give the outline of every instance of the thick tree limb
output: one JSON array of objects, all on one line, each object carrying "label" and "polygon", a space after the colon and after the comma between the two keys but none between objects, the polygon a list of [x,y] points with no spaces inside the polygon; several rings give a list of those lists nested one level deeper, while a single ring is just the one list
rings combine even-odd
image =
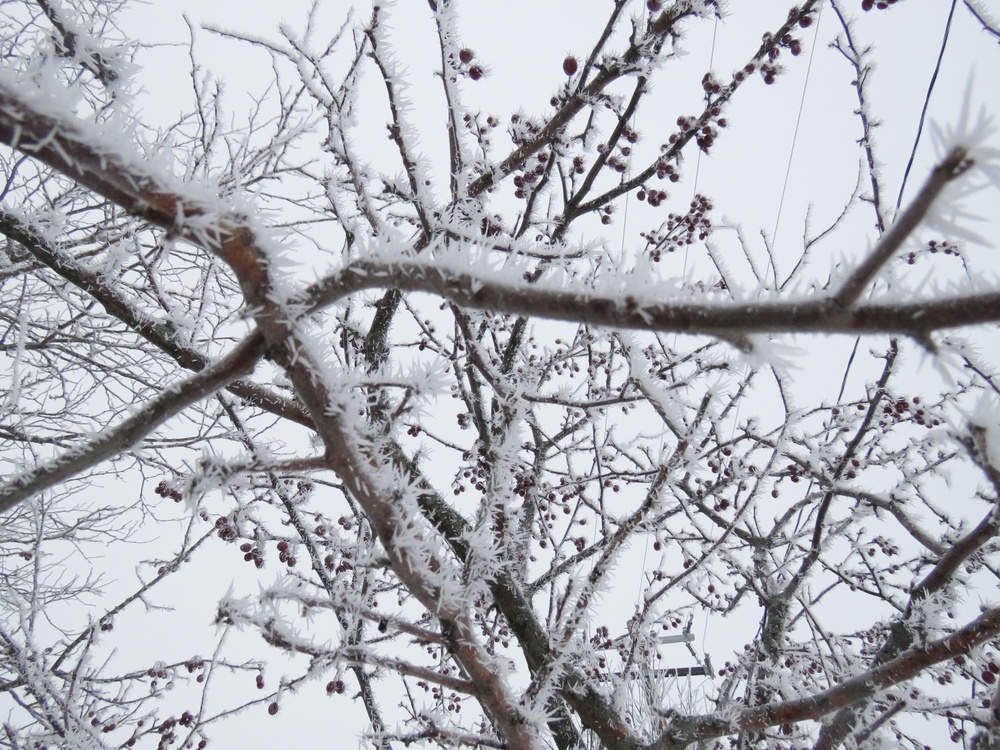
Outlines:
[{"label": "thick tree limb", "polygon": [[140,218],[218,256],[234,270],[246,297],[263,283],[263,270],[248,250],[254,241],[244,219],[210,196],[194,197],[179,194],[171,177],[152,173],[140,156],[116,143],[92,124],[92,131],[66,120],[64,115],[47,112],[43,103],[31,101],[31,93],[20,92],[7,80],[0,83],[0,141],[36,159],[124,209],[133,216]]},{"label": "thick tree limb", "polygon": [[319,283],[305,301],[313,311],[362,290],[387,287],[436,294],[460,306],[600,326],[667,332],[712,335],[730,339],[756,333],[778,332],[799,333],[894,333],[921,338],[935,330],[1000,321],[1000,291],[896,303],[868,303],[845,309],[832,297],[798,301],[769,301],[715,304],[655,301],[647,297],[548,288],[497,282],[487,277],[417,262],[383,264],[362,261]]},{"label": "thick tree limb", "polygon": [[460,306],[602,326],[711,335],[741,341],[747,334],[774,332],[805,333],[891,333],[908,335],[923,341],[931,331],[1000,320],[1000,291],[917,301],[856,304],[857,299],[925,217],[944,188],[968,169],[971,163],[964,148],[954,148],[931,173],[915,199],[876,246],[833,294],[802,301],[763,301],[714,304],[658,301],[626,292],[612,293],[545,288],[543,284],[506,283],[465,271],[449,269],[440,264],[406,262],[396,263],[358,262],[313,286],[303,303],[313,311],[363,289],[386,287],[406,291],[421,291],[436,294]]}]

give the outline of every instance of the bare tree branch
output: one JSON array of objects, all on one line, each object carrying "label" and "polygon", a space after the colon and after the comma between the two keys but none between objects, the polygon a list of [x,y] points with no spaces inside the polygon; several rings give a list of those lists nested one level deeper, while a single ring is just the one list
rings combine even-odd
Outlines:
[{"label": "bare tree branch", "polygon": [[823,693],[781,703],[736,711],[731,718],[722,719],[712,716],[674,719],[677,727],[658,739],[652,746],[658,748],[683,748],[696,741],[727,735],[735,730],[749,732],[780,724],[809,720],[816,720],[843,707],[862,701],[889,687],[902,683],[918,675],[932,665],[951,659],[996,637],[1000,630],[1000,609],[987,609],[981,616],[953,634],[927,644],[924,648],[906,653],[865,673],[844,681]]},{"label": "bare tree branch", "polygon": [[123,453],[170,418],[189,406],[207,397],[234,380],[250,372],[263,355],[266,347],[265,341],[259,332],[254,332],[229,354],[200,372],[186,380],[164,389],[162,393],[116,426],[54,460],[13,478],[0,487],[0,512],[7,511],[17,504],[107,459]]}]

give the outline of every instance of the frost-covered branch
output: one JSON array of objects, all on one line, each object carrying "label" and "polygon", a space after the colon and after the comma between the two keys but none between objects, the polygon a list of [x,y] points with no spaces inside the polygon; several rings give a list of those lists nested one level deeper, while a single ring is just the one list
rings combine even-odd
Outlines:
[{"label": "frost-covered branch", "polygon": [[378,263],[359,261],[321,283],[304,301],[312,310],[324,307],[361,290],[387,287],[432,293],[463,307],[613,328],[712,335],[737,340],[748,334],[775,332],[808,333],[895,333],[923,338],[927,333],[942,329],[1000,321],[1000,292],[972,292],[967,295],[902,301],[870,302],[844,309],[835,299],[821,297],[794,301],[724,302],[714,303],[661,301],[663,295],[651,290],[605,292],[588,290],[574,291],[537,284],[529,287],[451,269],[443,265],[414,262]]},{"label": "frost-covered branch", "polygon": [[213,394],[234,380],[250,372],[266,351],[264,337],[255,331],[229,354],[185,381],[166,387],[161,394],[133,413],[119,424],[90,439],[86,444],[75,447],[58,458],[9,479],[0,489],[0,512],[10,510],[14,505],[129,449],[172,417],[191,405]]},{"label": "frost-covered branch", "polygon": [[73,29],[51,0],[34,0],[59,34],[58,48],[59,54],[79,60],[81,65],[87,69],[105,86],[110,86],[119,80],[118,62],[99,49],[91,49],[87,43],[81,44],[79,31]]},{"label": "frost-covered branch", "polygon": [[983,29],[1000,40],[1000,19],[990,13],[984,6],[981,0],[963,0],[965,6],[981,25]]},{"label": "frost-covered branch", "polygon": [[[109,314],[115,317],[188,370],[201,371],[211,364],[210,358],[184,343],[178,335],[173,324],[167,320],[156,320],[138,308],[119,291],[109,284],[107,279],[87,268],[80,262],[53,246],[37,231],[13,213],[0,208],[0,233],[26,249],[40,262],[98,301]],[[270,412],[305,426],[311,426],[311,421],[297,404],[264,387],[250,381],[238,380],[226,386],[231,393]]]},{"label": "frost-covered branch", "polygon": [[953,149],[934,169],[915,198],[904,212],[895,218],[872,251],[842,284],[833,296],[832,303],[838,307],[851,307],[866,290],[879,271],[899,250],[904,243],[926,218],[935,201],[947,185],[965,173],[973,164],[965,148],[958,147]]},{"label": "frost-covered branch", "polygon": [[708,716],[674,719],[672,728],[653,743],[652,747],[679,750],[694,742],[730,734],[734,731],[751,732],[777,725],[807,720],[817,720],[841,708],[864,700],[887,688],[912,679],[932,665],[949,660],[995,638],[1000,632],[1000,609],[992,608],[987,610],[979,617],[953,634],[929,643],[921,649],[910,651],[869,671],[846,680],[824,692],[781,703],[735,711],[733,715],[723,718]]}]

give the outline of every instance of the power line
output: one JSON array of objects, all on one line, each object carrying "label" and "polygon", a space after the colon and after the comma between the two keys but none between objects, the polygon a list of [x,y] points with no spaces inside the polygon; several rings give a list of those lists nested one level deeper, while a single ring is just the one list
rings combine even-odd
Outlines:
[{"label": "power line", "polygon": [[899,210],[907,181],[921,137],[929,105],[930,99],[936,83],[950,34],[950,30],[955,9],[957,4],[957,0],[953,0],[949,13],[938,56],[928,87],[924,100],[918,125],[917,131],[902,181],[896,203],[896,210]]},{"label": "power line", "polygon": [[818,33],[822,18],[823,6],[820,5],[814,30],[814,39],[811,48],[801,95],[786,167],[785,173],[772,235],[772,256],[775,248],[778,228],[785,198],[800,127],[806,94],[809,82],[818,39]]}]

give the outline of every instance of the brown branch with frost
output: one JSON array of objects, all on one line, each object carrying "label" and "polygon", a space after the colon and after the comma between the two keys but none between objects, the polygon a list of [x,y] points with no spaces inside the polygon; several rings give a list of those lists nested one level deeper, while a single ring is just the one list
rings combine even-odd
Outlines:
[{"label": "brown branch with frost", "polygon": [[711,715],[676,718],[671,728],[649,746],[651,750],[680,750],[695,742],[742,732],[759,731],[773,726],[804,721],[815,721],[837,710],[870,698],[885,689],[914,678],[931,666],[965,653],[995,638],[1000,632],[1000,608],[992,608],[964,627],[950,635],[927,644],[924,648],[911,651],[820,693],[780,703],[733,711],[726,717]]},{"label": "brown branch with frost", "polygon": [[[553,648],[548,634],[531,607],[530,592],[526,593],[510,574],[500,572],[489,585],[496,604],[518,641],[533,679],[558,660],[558,652]],[[601,694],[574,664],[564,664],[560,697],[579,715],[582,725],[597,735],[608,750],[638,750],[641,746],[607,697]],[[420,495],[419,500],[423,513],[445,539],[458,559],[464,563],[470,553],[467,540],[470,527],[465,518],[434,493],[427,491]],[[579,743],[579,733],[561,709],[549,720],[549,727],[559,748],[575,748]],[[420,478],[412,469],[410,478],[418,482]]]},{"label": "brown branch with frost", "polygon": [[[994,498],[993,506],[971,531],[940,549],[938,560],[919,582],[912,586],[905,613],[901,618],[892,622],[887,635],[874,659],[874,664],[878,665],[896,657],[917,640],[917,635],[910,624],[913,613],[924,600],[955,582],[955,574],[970,558],[996,537],[1000,527],[1000,499]],[[833,750],[841,745],[853,730],[859,706],[854,705],[843,708],[821,728],[815,750]],[[972,460],[987,476],[996,491],[1000,491],[1000,474],[989,460],[985,429],[972,425],[969,435],[962,440]]]},{"label": "brown branch with frost", "polygon": [[169,419],[191,405],[211,395],[237,378],[250,372],[266,351],[266,342],[261,334],[255,331],[230,353],[212,365],[184,381],[164,388],[159,395],[119,424],[104,431],[85,445],[73,448],[50,462],[15,477],[0,487],[0,513],[7,511],[18,503],[102,462],[126,451]]},{"label": "brown branch with frost", "polygon": [[[210,358],[178,340],[167,321],[157,320],[135,307],[100,275],[89,270],[81,263],[50,244],[26,222],[0,207],[0,233],[20,244],[40,262],[101,304],[107,313],[123,323],[137,334],[171,357],[185,369],[200,372],[211,364]],[[312,420],[296,403],[257,383],[246,380],[238,380],[225,387],[231,393],[263,410],[307,427],[312,427]]]},{"label": "brown branch with frost", "polygon": [[[580,203],[582,196],[577,197],[566,218],[571,220],[577,216],[594,211],[616,199],[640,187],[656,174],[659,162],[667,162],[678,157],[686,145],[697,136],[702,127],[711,122],[714,113],[728,103],[748,77],[736,76],[713,98],[706,102],[706,106],[697,118],[692,118],[690,125],[681,132],[677,136],[652,164],[612,188],[584,203]],[[773,33],[765,34],[760,46],[750,59],[750,64],[755,66],[764,61],[786,35],[794,29],[800,20],[815,12],[820,0],[806,0],[801,7],[793,7],[784,23]],[[663,18],[656,22],[658,28],[662,28]],[[670,33],[674,24],[671,20]]]},{"label": "brown branch with frost", "polygon": [[98,50],[83,49],[81,54],[78,35],[66,23],[60,12],[47,0],[35,0],[43,12],[58,33],[57,50],[58,55],[79,59],[81,66],[89,71],[105,86],[110,86],[119,80],[119,75],[114,66],[113,61],[108,58],[106,54]]},{"label": "brown branch with frost", "polygon": [[[635,40],[621,56],[605,61],[594,79],[569,97],[535,137],[512,151],[502,162],[480,176],[468,186],[469,197],[476,197],[492,187],[509,174],[523,166],[531,156],[554,141],[575,116],[581,112],[588,104],[600,97],[612,83],[636,71],[639,64],[648,54],[646,47],[662,43],[667,36],[675,33],[675,24],[695,13],[694,4],[688,0],[681,0],[652,20],[643,39]],[[610,27],[602,37],[601,42],[605,42],[610,32]],[[808,4],[812,4],[817,0],[808,0]]]},{"label": "brown branch with frost", "polygon": [[868,303],[844,309],[828,298],[798,301],[766,301],[716,304],[654,301],[630,295],[554,289],[507,284],[484,277],[429,264],[404,262],[386,263],[358,261],[322,283],[306,300],[311,309],[322,308],[363,290],[389,287],[411,292],[426,292],[440,296],[457,305],[499,313],[514,314],[614,328],[707,335],[734,340],[754,333],[895,333],[921,339],[936,330],[1000,321],[1000,291],[898,303]]},{"label": "brown branch with frost", "polygon": [[918,194],[904,212],[896,218],[871,252],[844,282],[833,296],[832,301],[836,307],[848,308],[858,300],[884,265],[889,261],[918,226],[923,222],[935,201],[948,184],[967,171],[973,164],[966,149],[957,146],[936,166],[921,188]]},{"label": "brown branch with frost", "polygon": [[418,216],[424,236],[430,236],[431,228],[425,207],[420,199],[420,191],[418,168],[418,159],[411,154],[412,149],[406,140],[404,133],[408,125],[403,119],[398,84],[388,69],[383,58],[383,51],[379,48],[380,14],[380,6],[376,5],[373,11],[372,19],[365,33],[370,45],[370,56],[374,61],[381,75],[386,91],[392,121],[388,127],[389,136],[396,146],[407,178],[410,192],[410,202]]},{"label": "brown branch with frost", "polygon": [[992,16],[980,5],[979,0],[962,0],[965,7],[987,33],[997,38],[1000,43],[1000,20]]},{"label": "brown branch with frost", "polygon": [[[334,650],[318,647],[311,644],[290,642],[284,634],[278,631],[273,620],[258,620],[254,618],[241,617],[232,619],[233,623],[254,625],[260,629],[264,640],[270,645],[290,654],[301,654],[309,656],[316,660],[328,660],[353,666],[367,666],[387,669],[400,674],[440,685],[450,690],[474,696],[477,692],[475,684],[470,680],[445,674],[438,670],[395,658],[380,656],[371,653],[359,646],[349,646]],[[229,624],[232,612],[223,611],[219,613],[223,621]]]}]

